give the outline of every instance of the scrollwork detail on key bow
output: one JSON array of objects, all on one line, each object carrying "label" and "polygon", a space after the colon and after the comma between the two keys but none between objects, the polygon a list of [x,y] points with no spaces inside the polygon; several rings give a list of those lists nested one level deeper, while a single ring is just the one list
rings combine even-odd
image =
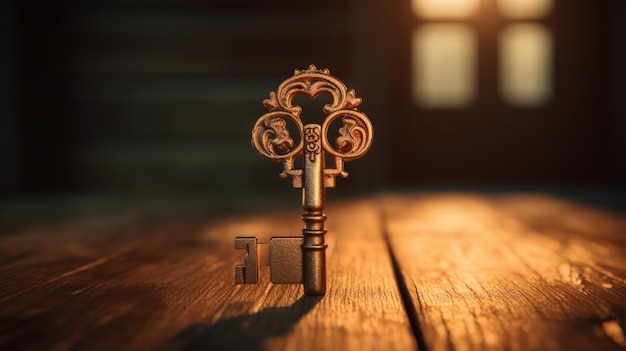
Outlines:
[{"label": "scrollwork detail on key bow", "polygon": [[[294,187],[299,187],[301,183],[302,169],[294,169],[294,159],[306,152],[312,161],[321,151],[318,142],[321,138],[321,149],[334,157],[335,168],[323,170],[327,187],[333,187],[335,176],[347,177],[348,173],[343,170],[343,163],[361,157],[370,148],[373,137],[373,129],[371,123],[365,114],[356,110],[361,101],[353,89],[349,89],[338,79],[330,75],[329,69],[318,69],[312,64],[308,69],[295,71],[293,76],[280,84],[276,92],[270,92],[269,99],[262,101],[269,111],[258,119],[252,132],[252,144],[258,153],[269,160],[283,163],[283,171],[280,175],[282,179],[292,175]],[[328,115],[322,125],[315,130],[304,130],[300,115],[302,111],[301,106],[292,104],[293,97],[297,94],[304,94],[313,99],[326,92],[333,97],[332,103],[325,105],[323,109]],[[335,147],[328,142],[328,130],[332,122],[340,118],[342,124],[339,130],[339,136],[335,140]],[[288,121],[294,122],[300,134],[300,141],[296,146],[286,127]]]},{"label": "scrollwork detail on key bow", "polygon": [[265,149],[276,155],[287,153],[294,146],[294,142],[286,128],[286,121],[281,118],[273,118],[266,121],[264,124],[265,129],[262,133],[262,141]]},{"label": "scrollwork detail on key bow", "polygon": [[328,116],[322,127],[322,133],[326,135],[330,126],[334,120],[341,118],[342,125],[339,129],[339,135],[335,140],[336,147],[331,146],[327,139],[323,140],[324,149],[332,155],[336,157],[340,157],[347,161],[358,158],[365,154],[371,145],[372,141],[372,127],[370,121],[364,114],[357,111],[339,111]]},{"label": "scrollwork detail on key bow", "polygon": [[295,70],[293,76],[281,83],[276,92],[270,92],[269,99],[264,100],[263,103],[270,111],[285,111],[299,117],[302,109],[299,105],[292,105],[292,99],[297,94],[305,94],[313,99],[324,93],[330,94],[333,98],[333,102],[324,106],[324,112],[330,113],[344,109],[353,109],[360,105],[362,100],[355,96],[355,91],[346,87],[340,80],[331,75],[329,69],[317,69],[315,65],[311,65],[305,70]]},{"label": "scrollwork detail on key bow", "polygon": [[285,158],[296,157],[302,152],[302,141],[296,146],[294,140],[290,135],[286,126],[287,122],[286,119],[294,122],[301,133],[303,127],[300,119],[293,115],[282,111],[277,111],[265,114],[258,120],[252,132],[252,142],[253,146],[258,153],[270,160],[277,162],[283,161]]}]

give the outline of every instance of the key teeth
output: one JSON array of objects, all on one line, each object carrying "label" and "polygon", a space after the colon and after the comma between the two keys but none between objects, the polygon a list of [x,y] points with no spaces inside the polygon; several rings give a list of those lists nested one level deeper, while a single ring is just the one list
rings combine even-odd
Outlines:
[{"label": "key teeth", "polygon": [[243,265],[238,265],[234,268],[236,268],[235,276],[235,280],[236,284],[257,284],[258,282],[258,274],[255,276],[251,277],[251,279],[246,279],[246,267]]},{"label": "key teeth", "polygon": [[245,284],[245,277],[244,279],[245,273],[245,267],[241,265],[237,265],[235,268],[235,278],[236,284]]},{"label": "key teeth", "polygon": [[235,237],[235,249],[246,249],[246,254],[244,258],[244,265],[236,265],[235,278],[236,284],[256,284],[258,281],[258,266],[257,243],[257,237]]}]

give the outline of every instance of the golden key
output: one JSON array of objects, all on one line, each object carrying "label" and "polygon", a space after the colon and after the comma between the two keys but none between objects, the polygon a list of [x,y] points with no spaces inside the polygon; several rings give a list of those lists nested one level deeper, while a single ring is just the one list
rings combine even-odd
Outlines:
[{"label": "golden key", "polygon": [[[306,70],[295,70],[294,75],[281,83],[276,92],[270,92],[270,97],[262,102],[269,111],[258,119],[252,131],[252,146],[262,156],[271,161],[284,163],[280,177],[285,179],[291,176],[293,188],[303,188],[302,208],[306,211],[302,217],[304,224],[301,237],[274,237],[266,244],[259,244],[256,237],[235,237],[235,248],[247,250],[243,265],[236,265],[236,284],[258,283],[258,265],[270,265],[270,280],[276,284],[303,284],[305,295],[324,295],[326,291],[326,270],[325,251],[327,247],[324,237],[327,231],[324,227],[325,188],[334,188],[337,175],[344,178],[349,175],[344,169],[344,162],[356,159],[364,155],[372,145],[373,131],[371,123],[365,114],[356,110],[361,101],[352,89],[348,90],[340,80],[331,75],[328,69],[318,69],[312,64]],[[307,94],[312,100],[324,93],[331,94],[333,103],[325,105],[323,109],[327,116],[322,124],[303,124],[300,118],[302,107],[291,104],[295,94]],[[328,141],[328,131],[334,121],[341,118],[341,125],[334,146]],[[297,145],[287,129],[287,121],[294,122],[301,136]],[[334,159],[334,168],[325,168],[326,153]],[[303,156],[303,169],[294,168],[295,159]],[[270,258],[259,261],[259,256]]]}]

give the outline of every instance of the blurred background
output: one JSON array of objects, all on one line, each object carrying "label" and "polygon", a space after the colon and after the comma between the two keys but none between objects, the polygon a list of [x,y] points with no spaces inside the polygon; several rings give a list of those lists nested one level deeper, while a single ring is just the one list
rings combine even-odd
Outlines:
[{"label": "blurred background", "polygon": [[[95,0],[23,1],[1,1],[0,124],[0,196],[10,199],[38,196],[93,194],[217,194],[290,188],[289,182],[277,178],[282,166],[262,159],[250,147],[250,131],[257,118],[267,111],[261,103],[287,77],[311,64],[328,69],[364,100],[360,109],[370,117],[375,127],[374,148],[363,158],[346,164],[351,178],[338,181],[338,187],[360,192],[395,186],[435,184],[514,185],[523,184],[622,187],[626,182],[626,2],[619,0],[419,0],[408,1],[350,0],[293,1],[289,0],[150,0]],[[301,99],[307,118],[323,119],[322,106],[330,101],[321,97],[311,103]]]}]

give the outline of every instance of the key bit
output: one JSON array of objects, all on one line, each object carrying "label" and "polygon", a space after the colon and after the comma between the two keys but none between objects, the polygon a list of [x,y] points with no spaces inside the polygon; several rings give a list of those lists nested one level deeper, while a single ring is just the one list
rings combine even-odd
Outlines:
[{"label": "key bit", "polygon": [[[283,171],[278,175],[284,179],[291,177],[293,188],[302,188],[302,206],[305,212],[302,216],[304,227],[301,237],[273,237],[268,244],[258,244],[255,237],[239,237],[235,239],[236,248],[248,250],[243,265],[236,265],[236,283],[258,283],[259,252],[269,251],[270,276],[273,283],[303,283],[305,295],[324,295],[326,291],[326,272],[325,251],[327,247],[324,237],[327,231],[324,227],[325,189],[334,187],[338,176],[345,178],[349,175],[344,169],[344,162],[356,159],[364,155],[372,145],[373,131],[371,123],[365,114],[356,110],[361,100],[327,69],[318,69],[311,64],[308,69],[295,71],[293,76],[281,83],[276,92],[272,91],[263,103],[270,111],[258,119],[252,131],[252,146],[262,156],[271,161],[283,163]],[[333,97],[332,103],[325,105],[323,109],[327,116],[322,124],[303,124],[300,117],[302,107],[291,104],[295,94],[304,94],[313,99],[325,92]],[[334,146],[328,139],[328,132],[332,124],[340,119],[339,135],[334,141]],[[292,138],[287,127],[288,122],[293,123],[300,135],[297,142]],[[302,157],[303,168],[293,168],[297,157]],[[326,168],[326,154],[332,161],[334,168]],[[259,249],[260,245],[269,245],[269,250]]]},{"label": "key bit", "polygon": [[236,284],[251,283],[256,284],[258,281],[258,266],[257,243],[257,237],[237,237],[235,240],[235,249],[246,249],[246,254],[244,260],[244,265],[236,265]]},{"label": "key bit", "polygon": [[271,239],[269,243],[269,255],[270,277],[271,282],[277,284],[303,284],[303,279],[302,260],[303,256],[301,248],[305,239],[301,236],[299,237],[276,237]]},{"label": "key bit", "polygon": [[303,253],[301,248],[304,241],[303,236],[299,237],[274,237],[270,239],[269,243],[257,243],[257,238],[253,237],[237,237],[235,241],[236,245],[236,249],[246,249],[246,254],[243,265],[236,265],[236,284],[253,284],[258,282],[258,270],[259,266],[270,266],[270,279],[273,284],[302,284],[303,280],[302,259]]}]

